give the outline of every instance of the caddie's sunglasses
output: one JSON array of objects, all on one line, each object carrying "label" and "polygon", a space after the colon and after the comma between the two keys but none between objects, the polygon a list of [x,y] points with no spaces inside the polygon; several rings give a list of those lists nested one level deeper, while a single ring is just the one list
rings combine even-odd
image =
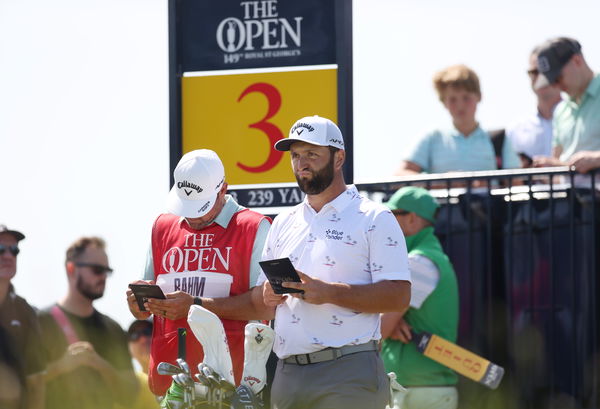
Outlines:
[{"label": "caddie's sunglasses", "polygon": [[539,70],[537,69],[531,69],[527,71],[527,74],[531,77],[537,77],[539,74]]},{"label": "caddie's sunglasses", "polygon": [[129,335],[129,339],[132,341],[136,341],[143,336],[151,337],[152,335],[152,327],[149,327],[149,326],[142,329],[134,331]]},{"label": "caddie's sunglasses", "polygon": [[77,262],[74,264],[78,267],[86,267],[90,268],[92,272],[96,275],[100,275],[105,274],[110,275],[113,271],[110,267],[98,264],[92,263],[81,262]]},{"label": "caddie's sunglasses", "polygon": [[7,245],[0,245],[0,255],[2,255],[7,251],[9,251],[12,255],[16,257],[19,254],[20,250],[17,245],[5,246]]}]

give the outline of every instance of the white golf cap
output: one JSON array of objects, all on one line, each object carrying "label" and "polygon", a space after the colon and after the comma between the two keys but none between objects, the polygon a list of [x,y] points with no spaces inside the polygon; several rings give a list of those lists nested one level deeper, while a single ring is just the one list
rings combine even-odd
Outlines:
[{"label": "white golf cap", "polygon": [[225,176],[223,164],[217,154],[211,150],[201,149],[186,153],[180,160],[174,171],[174,184],[167,198],[166,207],[168,212],[184,217],[194,218],[203,216],[211,210],[216,202],[217,196],[223,185]]},{"label": "white golf cap", "polygon": [[289,151],[292,143],[300,141],[321,146],[332,146],[344,150],[344,142],[341,132],[335,123],[328,119],[316,115],[299,119],[292,127],[287,138],[282,139],[276,142],[274,146],[276,150],[283,151]]}]

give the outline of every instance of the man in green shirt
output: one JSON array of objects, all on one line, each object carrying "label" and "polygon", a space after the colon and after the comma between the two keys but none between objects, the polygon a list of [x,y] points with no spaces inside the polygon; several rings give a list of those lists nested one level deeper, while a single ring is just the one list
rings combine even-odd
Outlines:
[{"label": "man in green shirt", "polygon": [[438,335],[452,342],[456,342],[459,312],[458,286],[454,270],[439,241],[434,234],[433,226],[439,205],[426,189],[415,187],[404,187],[397,191],[386,204],[392,211],[405,234],[412,282],[410,309],[405,313],[386,313],[382,315],[381,329],[383,342],[382,355],[386,370],[395,372],[399,383],[407,388],[407,392],[394,392],[394,409],[414,409],[423,408],[456,409],[458,404],[457,376],[452,370],[422,355],[411,342],[412,336],[411,331],[417,333],[425,331]]},{"label": "man in green shirt", "polygon": [[535,166],[554,166],[573,165],[579,173],[586,173],[592,169],[600,168],[600,75],[594,73],[588,65],[582,53],[580,44],[574,38],[560,37],[546,41],[541,47],[538,56],[538,66],[539,74],[533,88],[540,88],[551,84],[568,94],[569,98],[561,102],[555,110],[553,121],[553,147],[552,158],[541,157],[534,160]]}]

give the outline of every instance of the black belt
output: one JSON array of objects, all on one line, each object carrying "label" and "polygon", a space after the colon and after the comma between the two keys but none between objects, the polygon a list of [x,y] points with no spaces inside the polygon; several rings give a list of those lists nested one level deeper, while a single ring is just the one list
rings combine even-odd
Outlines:
[{"label": "black belt", "polygon": [[313,353],[293,355],[284,359],[285,364],[291,364],[304,365],[334,360],[346,355],[362,352],[371,351],[378,351],[378,342],[374,340],[367,343],[356,345],[347,345],[337,348],[327,348]]}]

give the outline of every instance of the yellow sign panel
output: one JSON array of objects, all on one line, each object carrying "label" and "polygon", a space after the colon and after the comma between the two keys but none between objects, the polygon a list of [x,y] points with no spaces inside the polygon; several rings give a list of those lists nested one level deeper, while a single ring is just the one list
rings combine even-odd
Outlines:
[{"label": "yellow sign panel", "polygon": [[337,69],[329,67],[325,69],[314,69],[299,71],[245,73],[229,75],[209,75],[187,76],[182,79],[182,144],[183,154],[195,149],[212,149],[219,155],[225,166],[226,178],[229,184],[248,184],[290,182],[294,181],[289,156],[272,148],[275,141],[288,136],[289,129],[295,121],[305,116],[318,115],[328,118],[337,123]]}]

